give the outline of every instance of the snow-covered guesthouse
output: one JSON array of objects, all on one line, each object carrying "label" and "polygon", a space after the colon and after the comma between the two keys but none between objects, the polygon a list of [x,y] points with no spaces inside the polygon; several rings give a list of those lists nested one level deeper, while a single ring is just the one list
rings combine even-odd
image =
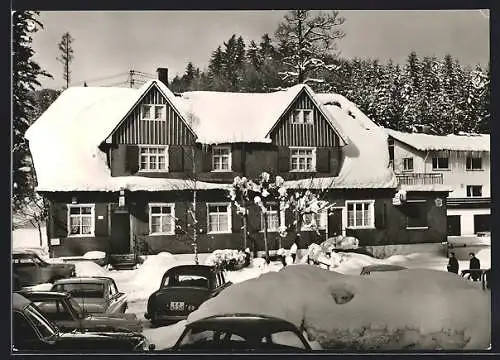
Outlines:
[{"label": "snow-covered guesthouse", "polygon": [[[318,215],[319,234],[305,225],[302,234],[302,248],[336,234],[352,235],[360,239],[360,245],[377,246],[396,244],[439,244],[446,239],[446,189],[418,189],[405,192],[406,203],[400,203],[401,193],[389,161],[387,134],[344,97],[334,94],[315,94],[307,85],[298,85],[278,92],[253,94],[196,91],[175,95],[168,88],[167,81],[152,80],[138,89],[103,87],[73,87],[68,89],[39,117],[26,133],[32,155],[38,183],[37,190],[50,201],[50,216],[47,227],[51,253],[57,256],[79,255],[92,250],[127,253],[138,247],[152,253],[163,251],[175,253],[192,252],[192,241],[185,231],[191,233],[193,218],[188,212],[195,192],[198,251],[208,252],[218,248],[243,248],[242,222],[228,196],[228,186],[236,175],[255,178],[263,171],[284,177],[287,188],[323,190],[325,199],[333,205],[330,212]],[[278,249],[280,223],[291,221],[289,214],[279,214],[277,203],[269,212],[269,247]],[[261,217],[258,209],[249,208],[248,230],[257,250],[264,249]],[[293,234],[288,234],[281,244],[288,248],[293,241]]]},{"label": "snow-covered guesthouse", "polygon": [[487,231],[491,231],[490,214],[491,201],[490,196],[490,136],[486,134],[461,134],[441,136],[423,133],[408,133],[391,130],[387,130],[389,137],[389,146],[391,162],[397,177],[401,186],[413,185],[434,186],[439,183],[451,188],[447,204],[447,217],[448,236],[468,236]]}]

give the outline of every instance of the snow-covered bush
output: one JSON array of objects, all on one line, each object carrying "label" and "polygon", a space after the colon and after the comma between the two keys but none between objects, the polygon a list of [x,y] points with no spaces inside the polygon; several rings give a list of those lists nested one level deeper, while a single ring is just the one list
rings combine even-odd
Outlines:
[{"label": "snow-covered bush", "polygon": [[245,263],[246,254],[242,250],[226,249],[221,250],[216,250],[210,254],[207,258],[205,262],[206,265],[215,266],[225,270],[235,270],[241,268]]},{"label": "snow-covered bush", "polygon": [[344,236],[340,235],[338,236],[332,237],[326,240],[320,245],[322,249],[325,253],[332,252],[336,249],[346,250],[349,249],[359,249],[359,241],[357,238],[350,236]]}]

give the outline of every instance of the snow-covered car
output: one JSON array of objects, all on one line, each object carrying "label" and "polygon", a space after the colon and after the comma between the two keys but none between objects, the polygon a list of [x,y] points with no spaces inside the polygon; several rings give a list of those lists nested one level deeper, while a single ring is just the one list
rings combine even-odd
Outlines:
[{"label": "snow-covered car", "polygon": [[152,325],[157,325],[162,322],[170,322],[184,320],[191,312],[195,310],[204,302],[208,299],[215,296],[232,284],[225,279],[223,271],[215,266],[203,265],[180,265],[167,270],[163,276],[161,281],[160,288],[149,296],[147,307],[147,311],[144,316],[151,321]]},{"label": "snow-covered car", "polygon": [[248,351],[255,352],[303,352],[312,351],[309,343],[295,325],[283,319],[257,314],[227,314],[207,317],[187,324],[183,332],[173,347],[167,351],[174,352],[184,352],[211,351],[234,352]]},{"label": "snow-covered car", "polygon": [[18,290],[24,287],[32,286],[45,283],[52,283],[59,279],[70,278],[76,276],[76,268],[74,264],[58,263],[49,263],[42,259],[35,251],[16,249],[12,251],[12,265],[14,290]]},{"label": "snow-covered car", "polygon": [[82,331],[131,331],[140,332],[144,329],[142,323],[135,314],[103,314],[95,315],[87,314],[79,305],[68,293],[44,291],[20,291],[19,293],[34,303],[46,318],[53,322],[63,331],[71,331],[75,330]]},{"label": "snow-covered car", "polygon": [[12,293],[12,323],[13,327],[12,348],[12,353],[64,353],[68,354],[89,353],[121,353],[148,352],[154,349],[154,345],[150,343],[146,337],[140,333],[134,332],[107,332],[103,331],[95,332],[90,331],[82,332],[74,331],[67,333],[61,332],[57,326],[45,317],[33,303],[18,293]]},{"label": "snow-covered car", "polygon": [[64,279],[56,281],[52,286],[51,291],[69,293],[72,297],[86,313],[95,314],[108,314],[125,313],[128,307],[127,295],[119,291],[113,278],[102,276],[96,276],[94,277],[77,277],[69,279]]},{"label": "snow-covered car", "polygon": [[360,275],[368,275],[373,272],[374,272],[397,271],[406,269],[407,268],[402,266],[391,264],[380,264],[376,265],[371,265],[363,267],[361,271]]}]

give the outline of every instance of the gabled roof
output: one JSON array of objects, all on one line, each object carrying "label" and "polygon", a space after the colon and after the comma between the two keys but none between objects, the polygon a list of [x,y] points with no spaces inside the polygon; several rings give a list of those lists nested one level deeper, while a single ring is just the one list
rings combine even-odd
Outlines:
[{"label": "gabled roof", "polygon": [[418,133],[409,133],[401,132],[390,129],[385,129],[389,135],[395,139],[421,151],[438,151],[442,150],[459,151],[479,151],[490,152],[490,136],[486,134],[447,135],[443,136],[433,135]]}]

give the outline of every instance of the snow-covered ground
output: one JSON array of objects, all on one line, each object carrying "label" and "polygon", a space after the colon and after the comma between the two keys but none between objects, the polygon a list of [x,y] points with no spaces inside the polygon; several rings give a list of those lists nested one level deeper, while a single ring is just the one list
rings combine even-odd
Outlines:
[{"label": "snow-covered ground", "polygon": [[[246,312],[256,311],[283,317],[299,325],[303,323],[314,348],[330,348],[349,347],[359,349],[436,349],[475,349],[486,348],[489,344],[490,317],[489,292],[481,291],[480,284],[467,281],[455,275],[446,272],[447,258],[429,253],[417,253],[406,255],[395,255],[385,259],[377,259],[354,253],[343,253],[338,260],[338,266],[328,271],[309,265],[291,265],[284,269],[280,262],[272,262],[268,265],[261,259],[255,259],[250,267],[237,271],[226,273],[226,278],[235,284],[192,314],[188,321],[206,314],[232,310]],[[144,334],[160,349],[172,346],[180,335],[186,322],[182,321],[176,324],[153,329],[143,315],[149,295],[158,288],[164,272],[174,266],[194,263],[194,256],[190,254],[177,254],[161,253],[147,258],[137,270],[108,271],[89,260],[68,260],[76,264],[78,276],[106,275],[114,278],[120,290],[129,295],[129,312],[136,314],[145,324]],[[373,264],[397,264],[411,269],[406,271],[375,273],[366,277],[359,276],[362,267]],[[26,236],[26,232],[17,230],[14,239],[14,247],[36,247],[37,241],[19,240]],[[489,268],[491,264],[489,247],[476,253],[481,262],[482,268]],[[209,254],[199,254],[199,262],[204,264]],[[461,269],[468,269],[468,261],[459,261]],[[347,302],[339,305],[334,299],[350,298]],[[94,257],[100,254],[88,254],[87,257]]]}]

